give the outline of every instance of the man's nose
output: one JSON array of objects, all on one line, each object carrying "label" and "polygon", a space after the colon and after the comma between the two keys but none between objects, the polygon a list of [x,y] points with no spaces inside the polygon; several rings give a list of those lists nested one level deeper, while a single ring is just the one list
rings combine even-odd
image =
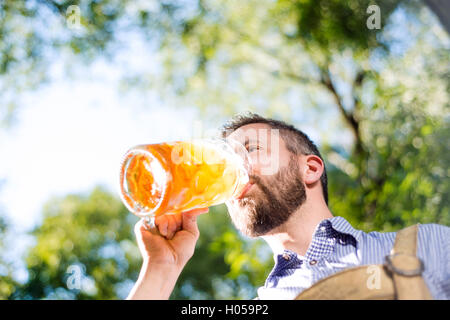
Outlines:
[{"label": "man's nose", "polygon": [[251,158],[252,166],[251,172],[252,170],[252,174],[259,176],[259,177],[271,175],[274,173],[274,170],[271,170],[272,166],[272,161],[269,160],[271,159],[259,157],[255,155],[254,157],[252,154]]},{"label": "man's nose", "polygon": [[256,156],[251,155],[250,157],[251,165],[251,169],[249,173],[249,175],[261,175],[261,171],[262,167],[260,162],[259,161],[258,157]]}]

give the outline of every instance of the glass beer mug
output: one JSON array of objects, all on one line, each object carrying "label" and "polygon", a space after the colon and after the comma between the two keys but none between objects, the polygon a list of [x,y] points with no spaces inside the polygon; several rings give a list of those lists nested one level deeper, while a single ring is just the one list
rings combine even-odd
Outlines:
[{"label": "glass beer mug", "polygon": [[173,214],[194,209],[207,207],[223,203],[233,198],[239,197],[248,183],[251,166],[250,158],[244,146],[237,141],[229,139],[212,138],[187,141],[181,141],[142,145],[135,146],[126,153],[122,162],[120,176],[120,183],[121,199],[130,211],[139,217],[152,218],[165,214]]}]

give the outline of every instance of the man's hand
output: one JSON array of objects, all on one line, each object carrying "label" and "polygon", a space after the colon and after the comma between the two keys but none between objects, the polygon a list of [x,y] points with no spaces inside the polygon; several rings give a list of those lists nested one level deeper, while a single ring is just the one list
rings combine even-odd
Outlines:
[{"label": "man's hand", "polygon": [[182,268],[192,256],[194,252],[196,242],[199,236],[199,232],[197,224],[197,216],[208,212],[209,208],[202,208],[172,215],[164,215],[156,217],[155,222],[155,226],[149,226],[143,218],[135,225],[135,232],[138,244],[144,263],[165,264],[170,264]]},{"label": "man's hand", "polygon": [[177,280],[179,275],[187,262],[192,257],[199,234],[197,223],[197,219],[198,215],[208,212],[209,208],[203,208],[172,215],[164,215],[160,216],[155,219],[155,226],[149,226],[142,218],[135,226],[135,232],[138,245],[143,259],[143,263],[138,280],[129,295],[127,299],[168,299]]}]

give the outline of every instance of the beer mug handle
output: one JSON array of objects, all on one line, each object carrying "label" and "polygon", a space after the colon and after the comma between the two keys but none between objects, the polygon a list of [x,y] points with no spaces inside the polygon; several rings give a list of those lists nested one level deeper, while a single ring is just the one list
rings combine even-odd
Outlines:
[{"label": "beer mug handle", "polygon": [[155,217],[145,216],[147,217],[140,218],[143,220],[143,224],[145,228],[153,234],[156,235],[162,236],[155,224]]}]

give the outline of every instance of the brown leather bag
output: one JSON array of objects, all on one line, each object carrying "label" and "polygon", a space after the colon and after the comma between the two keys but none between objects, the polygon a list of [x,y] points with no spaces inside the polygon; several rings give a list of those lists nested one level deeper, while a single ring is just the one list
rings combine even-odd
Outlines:
[{"label": "brown leather bag", "polygon": [[368,265],[352,268],[335,274],[319,281],[309,288],[305,290],[296,297],[296,300],[369,300],[376,299],[399,300],[420,300],[433,299],[421,275],[424,269],[422,261],[416,256],[417,246],[417,239],[418,225],[413,225],[398,232],[395,241],[391,254],[387,256],[385,264],[381,265]]}]

